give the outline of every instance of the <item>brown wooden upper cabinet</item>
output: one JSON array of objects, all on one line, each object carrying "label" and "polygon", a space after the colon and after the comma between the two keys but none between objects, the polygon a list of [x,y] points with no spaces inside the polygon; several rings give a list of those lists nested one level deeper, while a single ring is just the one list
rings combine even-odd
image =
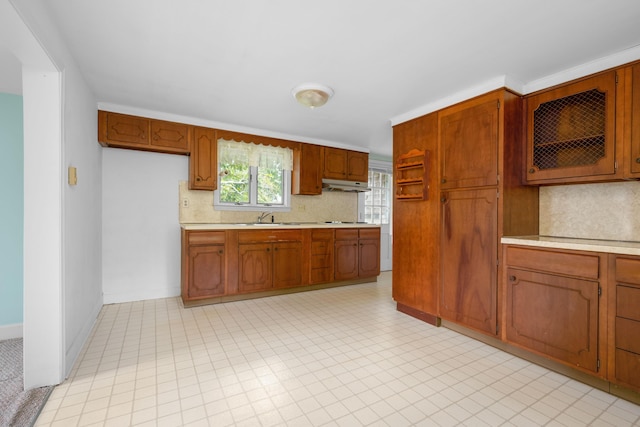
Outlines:
[{"label": "brown wooden upper cabinet", "polygon": [[498,123],[499,104],[497,100],[492,99],[484,103],[470,107],[466,104],[462,103],[442,111],[440,115],[439,126],[439,131],[441,155],[441,189],[497,185],[498,165]]},{"label": "brown wooden upper cabinet", "polygon": [[360,152],[329,147],[324,147],[323,162],[323,178],[332,179],[339,179],[362,182],[368,182],[368,153]]},{"label": "brown wooden upper cabinet", "polygon": [[[530,96],[526,98],[527,130],[527,154],[526,179],[529,184],[541,184],[598,181],[612,180],[616,178],[616,99],[617,81],[616,70],[604,73]],[[620,89],[624,90],[624,83]]]},{"label": "brown wooden upper cabinet", "polygon": [[317,145],[302,143],[299,150],[294,150],[294,161],[292,178],[292,194],[297,195],[318,195],[322,193],[322,147]]},{"label": "brown wooden upper cabinet", "polygon": [[623,70],[625,78],[625,99],[630,99],[631,104],[628,108],[623,109],[624,115],[621,120],[627,125],[623,126],[623,130],[627,130],[630,134],[624,133],[624,141],[629,141],[629,144],[625,144],[623,151],[623,157],[624,177],[640,179],[640,62],[632,67],[628,67]]},{"label": "brown wooden upper cabinet", "polygon": [[196,127],[193,129],[194,135],[190,160],[189,170],[190,174],[189,181],[189,188],[193,190],[207,190],[214,191],[217,187],[217,153],[216,130],[208,128]]},{"label": "brown wooden upper cabinet", "polygon": [[98,111],[98,140],[103,146],[107,146],[177,154],[190,154],[190,126],[186,124],[158,120],[104,111]]}]

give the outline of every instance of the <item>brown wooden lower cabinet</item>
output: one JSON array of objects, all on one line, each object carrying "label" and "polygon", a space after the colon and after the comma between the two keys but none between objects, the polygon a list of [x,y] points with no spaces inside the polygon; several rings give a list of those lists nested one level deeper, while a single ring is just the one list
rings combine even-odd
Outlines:
[{"label": "brown wooden lower cabinet", "polygon": [[594,372],[598,372],[598,348],[599,282],[510,268],[507,271],[508,280],[507,287],[507,304],[506,335],[508,341],[587,370]]},{"label": "brown wooden lower cabinet", "polygon": [[504,333],[503,338],[506,342],[602,379],[636,393],[640,392],[640,257],[596,252],[505,245],[503,249],[506,266],[503,279],[503,316]]},{"label": "brown wooden lower cabinet", "polygon": [[[204,300],[239,295],[288,289],[299,287],[375,277],[380,274],[380,228],[367,228],[331,229],[325,228],[310,229],[228,230],[224,231],[202,230],[182,230],[182,298],[185,304],[200,303]],[[353,237],[348,246],[348,254],[339,249],[339,242],[344,242],[344,235]],[[334,260],[334,251],[341,254],[340,262]],[[342,240],[335,240],[336,233]],[[350,274],[339,274],[347,270]]]},{"label": "brown wooden lower cabinet", "polygon": [[640,391],[640,257],[633,257],[618,255],[611,255],[610,262],[613,267],[611,275],[614,286],[614,294],[611,299],[612,317],[614,325],[611,332],[615,335],[611,338],[610,350],[612,354],[613,366],[608,372],[615,382]]},{"label": "brown wooden lower cabinet", "polygon": [[374,277],[380,274],[380,228],[368,228],[366,229],[335,229],[335,264],[334,279],[337,281],[368,277]]},{"label": "brown wooden lower cabinet", "polygon": [[183,299],[197,299],[224,295],[226,291],[226,268],[225,231],[188,231],[182,230],[182,291]]}]

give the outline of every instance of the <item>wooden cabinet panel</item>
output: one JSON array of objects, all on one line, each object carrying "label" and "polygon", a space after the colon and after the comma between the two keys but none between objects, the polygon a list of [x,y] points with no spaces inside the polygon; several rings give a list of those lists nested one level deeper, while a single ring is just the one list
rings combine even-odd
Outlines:
[{"label": "wooden cabinet panel", "polygon": [[217,150],[216,131],[213,129],[195,127],[193,131],[194,135],[189,165],[190,175],[189,184],[189,188],[193,190],[207,190],[214,191],[217,187]]},{"label": "wooden cabinet panel", "polygon": [[273,284],[273,266],[272,247],[271,243],[255,243],[251,244],[239,244],[239,263],[238,286],[240,292],[246,292],[268,290],[272,288]]},{"label": "wooden cabinet panel", "polygon": [[622,350],[623,349],[615,349],[615,375],[617,381],[635,388],[640,388],[640,354],[635,353]]},{"label": "wooden cabinet panel", "polygon": [[640,355],[640,321],[631,320],[618,316],[615,325],[616,335],[615,344],[617,348],[635,353]]},{"label": "wooden cabinet panel", "polygon": [[506,333],[507,341],[520,345],[532,350],[578,367],[594,372],[598,371],[598,325],[599,307],[598,294],[599,282],[591,281],[509,268],[507,272]]},{"label": "wooden cabinet panel", "polygon": [[364,182],[368,182],[368,154],[366,153],[329,147],[323,147],[323,170],[322,177],[329,179],[337,179]]},{"label": "wooden cabinet panel", "polygon": [[299,149],[294,151],[294,162],[292,178],[292,194],[299,195],[318,195],[322,193],[322,147],[317,145],[301,143]]},{"label": "wooden cabinet panel", "polygon": [[640,321],[640,288],[637,288],[628,286],[618,285],[616,295],[616,316],[622,317],[638,321]]},{"label": "wooden cabinet panel", "polygon": [[188,297],[191,298],[220,296],[225,294],[226,273],[224,245],[208,245],[204,246],[193,246],[189,248],[189,260],[190,282],[188,288]]},{"label": "wooden cabinet panel", "polygon": [[359,254],[358,252],[359,269],[358,273],[359,277],[374,277],[380,275],[380,240],[378,234],[378,239],[371,239],[367,238],[363,239],[359,239]]},{"label": "wooden cabinet panel", "polygon": [[121,114],[103,111],[98,111],[98,140],[104,145],[130,147],[139,147],[143,148],[149,145],[149,135],[150,119],[140,117]]},{"label": "wooden cabinet panel", "polygon": [[333,255],[334,253],[334,229],[320,229],[311,231],[310,268],[309,284],[328,283],[333,281],[334,261]]},{"label": "wooden cabinet panel", "polygon": [[491,100],[479,105],[468,106],[464,104],[452,107],[443,111],[439,115],[439,131],[441,159],[441,189],[497,185],[498,167],[498,100]]},{"label": "wooden cabinet panel", "polygon": [[[425,173],[423,185],[431,193],[429,198],[422,197],[409,203],[394,198],[393,207],[393,297],[399,308],[408,307],[431,317],[429,322],[433,324],[437,323],[440,261],[440,201],[438,197],[438,177],[436,173]],[[438,161],[438,118],[437,113],[433,113],[393,127],[393,142],[394,164],[402,163],[401,155],[414,151],[430,151],[432,161]],[[395,194],[403,193],[396,185]],[[395,178],[403,178],[396,172]]]},{"label": "wooden cabinet panel", "polygon": [[190,152],[189,126],[185,124],[155,120],[151,120],[151,134],[150,145],[154,147],[158,147],[172,151],[177,151],[186,153]]},{"label": "wooden cabinet panel", "polygon": [[328,147],[323,148],[324,153],[323,158],[323,178],[334,179],[347,179],[347,150]]},{"label": "wooden cabinet panel", "polygon": [[190,154],[190,126],[185,124],[158,120],[104,111],[98,111],[98,141],[105,146],[178,154]]},{"label": "wooden cabinet panel", "polygon": [[615,277],[616,281],[623,282],[629,284],[640,285],[640,258],[630,258],[622,256],[616,256],[615,265]]},{"label": "wooden cabinet panel", "polygon": [[347,180],[353,181],[364,182],[364,183],[368,182],[368,154],[363,152],[347,151]]},{"label": "wooden cabinet panel", "polygon": [[508,247],[507,254],[509,266],[545,272],[561,274],[593,279],[597,280],[600,275],[600,270],[599,266],[600,260],[599,256],[595,254],[581,253],[572,253],[513,247]]},{"label": "wooden cabinet panel", "polygon": [[298,286],[302,284],[302,242],[285,242],[273,244],[273,279],[274,287],[278,288],[282,288]]},{"label": "wooden cabinet panel", "polygon": [[190,231],[182,230],[182,246],[181,255],[182,259],[181,286],[181,295],[184,302],[225,295],[227,291],[226,285],[227,279],[227,259],[225,247],[226,243],[226,235],[224,231]]},{"label": "wooden cabinet panel", "polygon": [[629,113],[625,118],[625,131],[630,127],[630,140],[628,145],[624,149],[623,161],[625,169],[625,177],[632,178],[640,178],[640,62],[632,67],[632,77],[631,106],[624,106],[629,109]]},{"label": "wooden cabinet panel", "polygon": [[600,181],[614,179],[616,171],[616,137],[615,133],[616,115],[616,71],[611,71],[530,96],[526,99],[527,123],[527,155],[526,178],[527,182],[533,184]]},{"label": "wooden cabinet panel", "polygon": [[357,278],[359,273],[358,264],[358,243],[357,239],[347,240],[335,240],[335,262],[334,279],[337,281],[347,280]]},{"label": "wooden cabinet panel", "polygon": [[442,211],[441,252],[442,256],[440,298],[440,314],[442,318],[451,320],[493,335],[497,334],[497,249],[498,245],[497,224],[497,189],[481,189],[444,192],[442,198]]}]

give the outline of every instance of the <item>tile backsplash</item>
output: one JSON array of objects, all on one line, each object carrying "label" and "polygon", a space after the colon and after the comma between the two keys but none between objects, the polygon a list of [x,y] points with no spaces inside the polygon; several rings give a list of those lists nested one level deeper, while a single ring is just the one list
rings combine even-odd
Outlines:
[{"label": "tile backsplash", "polygon": [[631,241],[640,241],[640,182],[634,181],[624,182],[572,185],[540,187],[540,234],[561,237]]},{"label": "tile backsplash", "polygon": [[[320,196],[291,196],[291,212],[274,212],[276,222],[310,222],[341,221],[350,222],[357,221],[357,193],[337,192],[324,192]],[[241,222],[254,222],[260,212],[222,211],[213,209],[213,192],[205,191],[189,190],[187,181],[180,181],[179,186],[179,217],[180,223],[218,223]]]}]

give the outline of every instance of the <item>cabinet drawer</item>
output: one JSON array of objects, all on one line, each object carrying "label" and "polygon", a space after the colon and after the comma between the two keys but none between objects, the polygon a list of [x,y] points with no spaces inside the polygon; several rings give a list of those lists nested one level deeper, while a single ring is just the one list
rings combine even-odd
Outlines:
[{"label": "cabinet drawer", "polygon": [[599,255],[580,254],[514,247],[508,247],[507,254],[507,262],[510,267],[515,267],[565,275],[595,279],[599,279]]},{"label": "cabinet drawer", "polygon": [[615,362],[616,380],[638,387],[640,387],[640,354],[637,354],[616,348],[615,357]]},{"label": "cabinet drawer", "polygon": [[621,282],[640,285],[640,259],[635,259],[619,257],[616,257],[616,264],[615,268],[616,273],[615,277],[617,282]]},{"label": "cabinet drawer", "polygon": [[363,228],[359,229],[359,236],[362,240],[362,238],[367,239],[379,239],[380,237],[380,229],[378,228]]},{"label": "cabinet drawer", "polygon": [[640,354],[640,322],[619,317],[617,317],[616,320],[615,340],[617,348]]},{"label": "cabinet drawer", "polygon": [[260,230],[258,231],[242,231],[238,232],[238,239],[239,243],[262,242],[294,241],[302,241],[302,230],[270,230],[266,231]]},{"label": "cabinet drawer", "polygon": [[616,316],[622,317],[634,320],[640,321],[640,288],[636,288],[628,286],[624,286],[618,285],[616,288]]},{"label": "cabinet drawer", "polygon": [[333,239],[334,233],[334,229],[313,229],[311,233],[311,239],[314,241],[318,240],[319,241],[329,241]]},{"label": "cabinet drawer", "polygon": [[225,231],[188,231],[188,241],[189,245],[195,245],[218,244],[225,244]]},{"label": "cabinet drawer", "polygon": [[350,240],[357,239],[358,237],[358,229],[353,229],[349,228],[351,229],[335,229],[335,239],[338,240]]}]

